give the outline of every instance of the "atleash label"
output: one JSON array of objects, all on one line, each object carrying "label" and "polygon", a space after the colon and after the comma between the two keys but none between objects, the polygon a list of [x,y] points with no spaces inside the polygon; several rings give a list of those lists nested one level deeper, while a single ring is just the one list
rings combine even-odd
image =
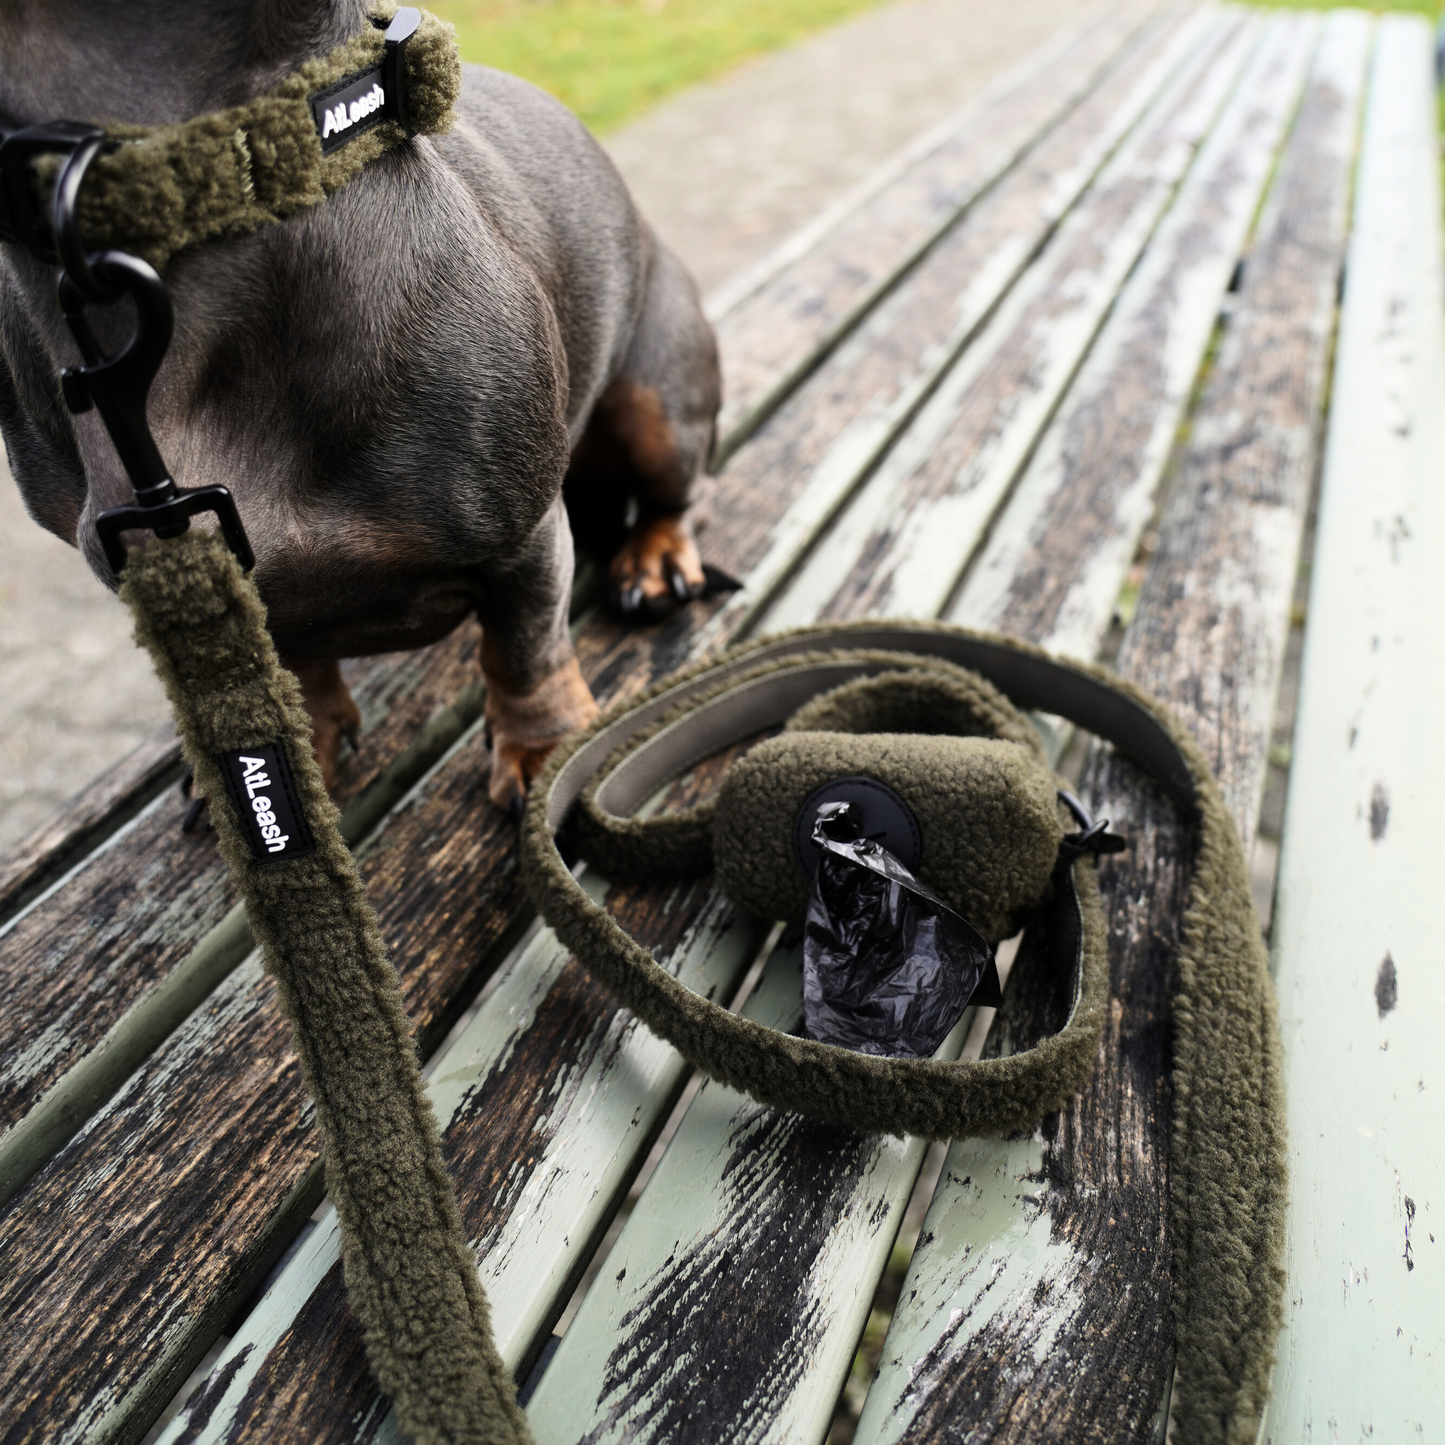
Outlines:
[{"label": "atleash label", "polygon": [[259,860],[288,859],[313,853],[314,844],[299,802],[282,744],[270,743],[223,755],[219,757],[229,796],[235,807],[254,856]]},{"label": "atleash label", "polygon": [[385,92],[382,85],[380,67],[375,67],[309,98],[323,153],[328,153],[352,138],[374,127],[386,118]]}]

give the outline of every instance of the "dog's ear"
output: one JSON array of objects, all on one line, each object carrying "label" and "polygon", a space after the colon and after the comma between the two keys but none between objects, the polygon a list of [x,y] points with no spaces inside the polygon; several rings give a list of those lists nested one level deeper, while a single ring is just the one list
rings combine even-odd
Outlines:
[{"label": "dog's ear", "polygon": [[288,66],[310,56],[320,54],[344,42],[362,28],[368,7],[365,0],[254,0],[252,7],[252,26],[253,62],[260,67],[282,64]]}]

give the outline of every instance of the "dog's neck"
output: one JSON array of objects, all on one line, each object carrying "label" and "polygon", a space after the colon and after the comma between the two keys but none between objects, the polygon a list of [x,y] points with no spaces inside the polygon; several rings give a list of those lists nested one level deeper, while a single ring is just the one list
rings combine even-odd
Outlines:
[{"label": "dog's neck", "polygon": [[153,124],[182,120],[207,111],[241,103],[272,84],[298,64],[343,42],[362,25],[368,0],[147,0],[6,0],[0,8],[0,123],[10,128],[59,118]]}]

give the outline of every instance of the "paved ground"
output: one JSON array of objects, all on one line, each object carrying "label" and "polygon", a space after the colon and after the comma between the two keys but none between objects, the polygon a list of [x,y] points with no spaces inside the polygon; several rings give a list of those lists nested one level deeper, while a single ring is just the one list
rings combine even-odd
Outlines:
[{"label": "paved ground", "polygon": [[[1076,0],[899,0],[672,100],[607,140],[611,151],[657,229],[687,261],[706,290],[757,258],[893,152],[1012,64],[1083,8]],[[0,849],[17,841],[165,719],[166,705],[146,661],[131,644],[125,610],[87,571],[74,549],[30,523],[8,474],[0,477]]]}]

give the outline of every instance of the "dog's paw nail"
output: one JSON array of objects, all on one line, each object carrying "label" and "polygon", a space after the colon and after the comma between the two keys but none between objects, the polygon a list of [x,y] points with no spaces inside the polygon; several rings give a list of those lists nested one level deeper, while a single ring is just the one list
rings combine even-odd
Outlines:
[{"label": "dog's paw nail", "polygon": [[703,563],[704,583],[702,595],[707,596],[735,592],[743,589],[744,584],[723,570],[708,563]]},{"label": "dog's paw nail", "polygon": [[343,735],[345,741],[348,745],[353,754],[359,754],[360,750],[359,731],[355,726],[344,730]]},{"label": "dog's paw nail", "polygon": [[[187,810],[182,823],[182,834],[193,834],[198,830],[198,826],[207,807],[207,798],[199,797],[192,800]],[[210,827],[209,818],[206,818],[208,832]]]},{"label": "dog's paw nail", "polygon": [[520,824],[524,816],[526,801],[524,795],[518,794],[512,798],[508,805],[507,810],[514,822]]},{"label": "dog's paw nail", "polygon": [[679,605],[684,605],[692,599],[692,590],[681,568],[669,553],[664,558],[663,564],[667,582],[674,598]]},{"label": "dog's paw nail", "polygon": [[494,743],[492,726],[489,720],[484,723],[483,737],[484,745],[489,752],[493,749]]},{"label": "dog's paw nail", "polygon": [[195,776],[193,767],[187,767],[179,785],[182,798],[191,798],[194,786],[194,780]]},{"label": "dog's paw nail", "polygon": [[644,595],[642,585],[635,582],[621,589],[619,596],[619,606],[624,614],[629,614],[637,612],[642,604]]}]

